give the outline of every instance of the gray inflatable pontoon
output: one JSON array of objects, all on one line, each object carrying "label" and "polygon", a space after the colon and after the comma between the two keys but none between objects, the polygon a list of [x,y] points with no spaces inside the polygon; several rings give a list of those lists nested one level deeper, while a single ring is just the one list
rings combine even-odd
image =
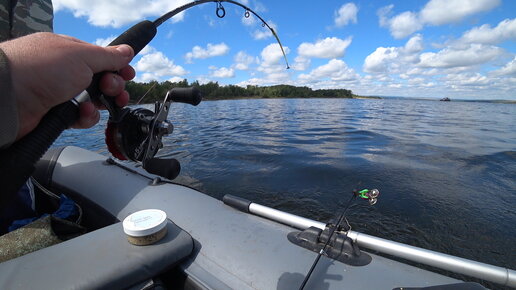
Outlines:
[{"label": "gray inflatable pontoon", "polygon": [[[49,151],[38,165],[37,174],[39,181],[57,192],[66,193],[82,206],[84,219],[94,230],[81,236],[0,264],[0,289],[145,289],[147,283],[158,276],[169,288],[208,289],[298,289],[318,254],[289,241],[289,233],[319,232],[327,226],[321,223],[228,196],[224,200],[232,206],[185,186],[164,182],[138,168],[106,161],[106,157],[77,147],[66,147]],[[477,283],[467,283],[367,252],[368,249],[464,274],[512,287],[516,287],[516,274],[513,270],[484,264],[418,248],[355,232],[350,230],[347,234],[353,242],[352,248],[360,247],[363,260],[346,264],[323,255],[304,289],[389,289],[413,287],[431,287],[429,289],[485,289]],[[128,243],[120,221],[135,211],[154,208],[165,211],[169,219],[166,238],[150,246],[135,246]],[[344,260],[349,259],[352,254],[344,254]]]}]

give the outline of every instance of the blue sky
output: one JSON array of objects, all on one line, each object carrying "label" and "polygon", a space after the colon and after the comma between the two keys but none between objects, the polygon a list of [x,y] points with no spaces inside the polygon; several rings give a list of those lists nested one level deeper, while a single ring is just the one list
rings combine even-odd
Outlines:
[{"label": "blue sky", "polygon": [[[156,38],[132,61],[137,73],[136,81],[165,80],[216,81],[221,84],[250,85],[287,84],[317,88],[347,88],[357,94],[366,95],[477,99],[497,99],[516,100],[516,1],[500,0],[364,1],[298,1],[242,0],[241,3],[250,7],[275,28],[286,50],[291,69],[286,71],[283,58],[274,38],[255,18],[244,18],[244,9],[229,3],[222,3],[226,10],[226,18],[220,19],[215,15],[216,3],[206,3],[190,9],[160,26]],[[54,32],[70,35],[89,42],[104,45],[134,24],[144,19],[153,20],[172,9],[191,1],[175,0],[138,0],[116,1],[90,0],[54,0],[55,19]]]}]

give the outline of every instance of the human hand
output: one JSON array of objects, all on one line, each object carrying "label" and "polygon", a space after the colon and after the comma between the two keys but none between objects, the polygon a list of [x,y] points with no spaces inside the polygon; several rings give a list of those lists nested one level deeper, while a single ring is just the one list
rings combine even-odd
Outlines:
[{"label": "human hand", "polygon": [[[129,101],[129,96],[128,92],[124,90],[125,82],[134,78],[135,72],[131,66],[126,66],[118,71],[118,73],[105,72],[100,79],[99,84],[99,88],[102,93],[107,96],[115,97],[115,102],[119,107],[123,107],[127,105]],[[98,109],[105,109],[103,105],[98,106],[94,105],[92,101],[80,103],[80,119],[71,127],[80,129],[89,128],[96,124],[100,118],[100,114]]]},{"label": "human hand", "polygon": [[[130,98],[124,88],[125,81],[133,78],[135,74],[134,69],[128,65],[134,54],[132,49],[126,45],[110,47],[102,47],[90,44],[71,37],[49,33],[37,33],[0,43],[0,47],[8,58],[11,75],[12,91],[17,103],[19,124],[18,139],[22,137],[35,128],[41,119],[51,108],[76,96],[89,86],[94,73],[118,71],[118,74],[110,73],[104,73],[100,80],[99,88],[104,94],[116,97],[116,103],[120,106],[125,106]],[[96,107],[91,103],[86,102],[80,105],[80,119],[73,127],[80,128],[92,127],[99,119],[99,113]]]}]

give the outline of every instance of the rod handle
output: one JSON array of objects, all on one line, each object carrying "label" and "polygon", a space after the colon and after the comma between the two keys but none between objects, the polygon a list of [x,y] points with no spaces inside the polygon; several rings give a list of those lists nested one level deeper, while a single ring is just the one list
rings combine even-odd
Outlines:
[{"label": "rod handle", "polygon": [[1,162],[0,171],[0,186],[1,190],[0,199],[2,207],[11,198],[34,172],[35,165],[43,155],[63,131],[72,125],[79,118],[79,110],[77,105],[70,100],[51,109],[43,118],[36,128],[28,134],[8,148],[0,152],[0,158]]},{"label": "rod handle", "polygon": [[[15,194],[33,172],[36,164],[42,156],[65,129],[71,126],[79,117],[79,110],[77,105],[72,101],[68,101],[53,108],[44,116],[42,120],[35,129],[23,138],[15,143],[10,147],[0,153],[0,159],[2,163],[0,167],[0,175],[1,179],[0,184],[1,191],[0,198],[2,205]],[[150,21],[142,21],[126,31],[109,44],[109,45],[128,44],[133,48],[135,55],[143,49],[152,39],[156,35],[157,31],[155,24]],[[92,81],[87,89],[89,96],[93,101],[97,101],[100,95],[99,82],[102,73],[98,73],[93,76]],[[115,106],[114,98],[109,98],[109,102]]]},{"label": "rod handle", "polygon": [[[136,24],[124,32],[110,43],[108,46],[113,46],[122,44],[126,44],[132,47],[135,56],[153,39],[157,32],[157,28],[153,22],[146,20]],[[103,73],[98,73],[93,76],[92,81],[90,85],[87,89],[88,93],[93,101],[98,102],[98,99],[101,93],[99,89],[99,80]]]}]

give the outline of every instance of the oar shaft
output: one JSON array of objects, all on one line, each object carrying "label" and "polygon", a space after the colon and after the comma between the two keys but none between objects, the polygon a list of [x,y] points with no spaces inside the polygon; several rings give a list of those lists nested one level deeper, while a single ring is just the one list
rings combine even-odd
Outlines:
[{"label": "oar shaft", "polygon": [[[349,231],[348,236],[361,247],[391,255],[453,272],[470,276],[499,284],[505,286],[516,287],[516,271],[511,269],[496,266],[441,253],[404,244],[365,234],[354,231]],[[316,227],[325,230],[326,224],[254,203],[248,201],[248,212],[260,216],[303,230],[312,227]],[[223,200],[230,200],[231,196],[226,195]]]}]

